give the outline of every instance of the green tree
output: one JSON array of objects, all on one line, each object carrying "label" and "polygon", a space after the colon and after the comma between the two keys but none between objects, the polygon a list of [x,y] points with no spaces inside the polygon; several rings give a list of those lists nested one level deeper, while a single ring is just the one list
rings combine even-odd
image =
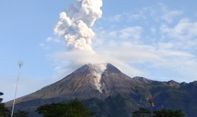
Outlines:
[{"label": "green tree", "polygon": [[174,110],[166,109],[158,110],[153,112],[153,116],[151,116],[151,112],[149,110],[142,108],[138,109],[140,110],[135,111],[132,113],[132,117],[184,117],[184,113],[180,110]]},{"label": "green tree", "polygon": [[73,101],[72,101],[66,104],[53,104],[42,106],[37,109],[37,112],[41,114],[45,117],[58,117],[56,116],[61,117],[90,117],[90,113],[88,109],[86,108],[85,107],[80,101],[76,100],[75,100]]},{"label": "green tree", "polygon": [[139,110],[133,112],[132,117],[150,117],[151,112],[148,110],[144,108],[139,108]]},{"label": "green tree", "polygon": [[[3,100],[4,99],[0,98],[0,117],[8,117],[9,115],[9,113],[8,108],[7,110],[2,102]],[[0,96],[4,95],[2,94],[4,93],[0,92]]]},{"label": "green tree", "polygon": [[[3,99],[1,97],[0,99],[0,103],[2,103]],[[4,95],[2,94],[4,93],[0,92],[0,96]]]},{"label": "green tree", "polygon": [[184,117],[184,113],[180,110],[175,110],[165,109],[161,109],[163,110],[155,111],[154,110],[154,114],[153,117]]}]

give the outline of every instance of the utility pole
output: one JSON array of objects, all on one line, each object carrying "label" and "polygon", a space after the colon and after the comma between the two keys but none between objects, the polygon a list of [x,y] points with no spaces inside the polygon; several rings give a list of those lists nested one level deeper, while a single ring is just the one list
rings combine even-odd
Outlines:
[{"label": "utility pole", "polygon": [[21,69],[23,65],[23,62],[21,61],[19,61],[17,65],[18,67],[18,72],[17,76],[15,89],[14,98],[12,106],[11,115],[11,117],[13,117],[15,107],[16,99],[18,88],[19,83],[21,74]]}]

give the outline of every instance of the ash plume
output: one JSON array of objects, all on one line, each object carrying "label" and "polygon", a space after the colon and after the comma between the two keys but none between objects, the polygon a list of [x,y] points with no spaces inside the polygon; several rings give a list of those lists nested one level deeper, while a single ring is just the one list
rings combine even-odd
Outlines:
[{"label": "ash plume", "polygon": [[[75,0],[75,3],[68,8],[67,10],[60,13],[58,22],[57,23],[54,29],[55,34],[56,34],[65,40],[66,43],[69,48],[68,51],[59,52],[54,55],[55,59],[58,64],[56,68],[57,73],[61,75],[62,76],[66,75],[65,71],[71,72],[70,70],[76,69],[77,68],[82,65],[87,64],[103,64],[110,63],[116,66],[117,66],[125,71],[133,71],[131,72],[124,72],[127,73],[139,73],[139,71],[129,66],[117,58],[114,58],[116,57],[110,55],[111,51],[110,49],[110,53],[109,53],[108,48],[102,48],[100,51],[98,48],[93,50],[92,46],[91,45],[93,41],[92,40],[95,35],[95,34],[92,28],[95,24],[96,20],[102,17],[102,12],[101,8],[103,3],[102,4],[102,0]],[[96,39],[94,43],[95,44],[97,44]],[[69,70],[67,68],[72,68]]]},{"label": "ash plume", "polygon": [[92,40],[95,34],[93,30],[92,31],[92,27],[97,19],[101,18],[102,14],[102,9],[101,11],[102,4],[102,0],[76,0],[74,4],[66,11],[60,13],[59,20],[56,25],[54,29],[54,32],[59,36],[65,39],[66,43],[67,44],[69,48],[73,49],[89,51],[94,53],[94,52],[91,46]]}]

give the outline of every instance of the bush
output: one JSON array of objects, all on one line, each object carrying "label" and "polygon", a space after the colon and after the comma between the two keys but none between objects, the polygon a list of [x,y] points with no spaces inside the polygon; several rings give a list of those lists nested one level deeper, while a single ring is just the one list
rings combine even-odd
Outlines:
[{"label": "bush", "polygon": [[151,113],[150,111],[144,108],[140,108],[139,110],[133,112],[133,113],[132,117],[149,117]]},{"label": "bush", "polygon": [[156,111],[154,112],[154,116],[152,117],[184,117],[184,113],[180,110],[175,110],[165,109],[161,109],[163,110]]},{"label": "bush", "polygon": [[[175,110],[165,109],[161,109],[163,110],[158,110],[153,112],[153,116],[152,117],[184,117],[184,113],[180,110]],[[140,109],[134,112],[133,111],[132,117],[151,117],[151,113],[149,110],[142,108],[140,108]]]},{"label": "bush", "polygon": [[61,117],[90,117],[90,113],[88,109],[86,109],[84,105],[79,101],[77,100],[73,100],[75,101],[72,101],[66,104],[58,103],[60,104],[53,104],[42,106],[37,109],[37,112],[41,114],[45,117],[58,117],[56,116]]}]

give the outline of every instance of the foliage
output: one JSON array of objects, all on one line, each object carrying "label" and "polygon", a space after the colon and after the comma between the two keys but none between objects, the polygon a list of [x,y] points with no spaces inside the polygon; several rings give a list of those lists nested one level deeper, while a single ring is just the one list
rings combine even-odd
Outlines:
[{"label": "foliage", "polygon": [[[6,109],[3,103],[2,104],[2,100],[4,99],[0,98],[0,117],[8,117],[9,113],[8,109]],[[4,95],[2,94],[4,93],[0,92],[0,96]]]},{"label": "foliage", "polygon": [[184,117],[184,113],[180,110],[173,110],[165,109],[161,109],[163,110],[156,111],[154,112],[154,116],[152,117]]},{"label": "foliage", "polygon": [[133,112],[133,113],[132,117],[150,117],[151,112],[148,110],[144,108],[139,108],[139,110]]},{"label": "foliage", "polygon": [[79,101],[77,100],[73,100],[75,101],[72,101],[66,104],[60,104],[62,103],[57,104],[53,104],[42,106],[37,109],[37,112],[41,114],[45,117],[58,117],[56,116],[61,117],[90,117],[90,113],[88,109],[86,109],[84,105]]},{"label": "foliage", "polygon": [[[175,110],[165,109],[161,109],[163,110],[158,110],[153,112],[153,116],[152,117],[184,117],[184,113],[180,110]],[[149,110],[142,108],[141,108],[138,110],[133,112],[133,113],[132,117],[151,117],[151,113]]]},{"label": "foliage", "polygon": [[[3,100],[2,97],[1,99],[0,97],[0,104]],[[4,93],[0,92],[0,96],[4,95],[2,94]]]}]

